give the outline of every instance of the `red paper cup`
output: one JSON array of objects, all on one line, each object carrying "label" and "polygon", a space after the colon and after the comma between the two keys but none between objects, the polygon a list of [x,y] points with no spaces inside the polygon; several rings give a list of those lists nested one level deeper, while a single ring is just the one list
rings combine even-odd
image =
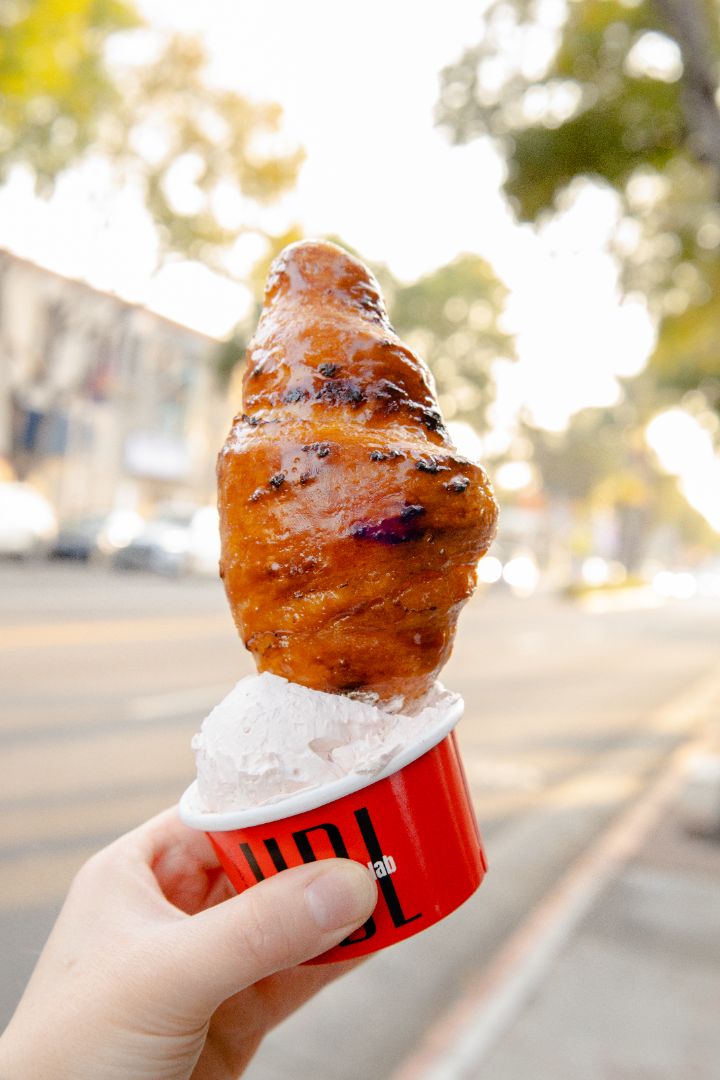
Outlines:
[{"label": "red paper cup", "polygon": [[463,712],[460,701],[442,728],[400,753],[373,781],[354,775],[266,806],[222,813],[205,813],[198,809],[195,783],[188,788],[180,801],[180,816],[186,825],[206,832],[231,883],[240,892],[287,868],[326,858],[340,857],[353,859],[373,869],[379,884],[379,901],[371,919],[338,945],[310,963],[341,961],[376,951],[423,931],[455,910],[479,887],[486,870],[485,857],[453,729]]}]

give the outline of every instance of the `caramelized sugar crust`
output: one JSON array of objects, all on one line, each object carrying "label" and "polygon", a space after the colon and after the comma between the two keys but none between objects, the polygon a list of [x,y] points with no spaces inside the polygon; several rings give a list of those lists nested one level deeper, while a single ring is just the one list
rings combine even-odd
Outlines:
[{"label": "caramelized sugar crust", "polygon": [[362,263],[326,242],[302,242],[287,248],[271,266],[259,328],[248,349],[242,413],[236,417],[218,463],[222,548],[221,573],[238,630],[260,669],[326,692],[375,692],[383,702],[400,694],[412,703],[428,691],[451,651],[459,611],[475,587],[477,563],[493,539],[498,511],[484,470],[459,455],[444,429],[430,374],[422,360],[398,339],[389,323],[378,284]]}]

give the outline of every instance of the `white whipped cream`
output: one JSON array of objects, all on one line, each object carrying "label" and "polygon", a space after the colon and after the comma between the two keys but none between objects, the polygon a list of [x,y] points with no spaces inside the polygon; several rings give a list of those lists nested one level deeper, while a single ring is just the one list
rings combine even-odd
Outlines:
[{"label": "white whipped cream", "polygon": [[419,711],[412,715],[399,711],[384,710],[367,701],[313,690],[268,673],[244,677],[202,723],[201,731],[192,738],[198,774],[197,789],[199,808],[210,813],[272,804],[296,792],[318,787],[352,774],[371,777],[380,773],[400,750],[440,728],[460,697],[436,683]]}]

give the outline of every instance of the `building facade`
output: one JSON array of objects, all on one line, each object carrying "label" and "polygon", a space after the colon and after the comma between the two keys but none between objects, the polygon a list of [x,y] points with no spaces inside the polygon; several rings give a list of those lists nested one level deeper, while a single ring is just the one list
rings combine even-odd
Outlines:
[{"label": "building facade", "polygon": [[227,403],[214,372],[218,342],[113,296],[60,276],[6,252],[0,252],[0,459],[3,473],[31,483],[50,498],[61,518],[105,511],[120,505],[146,511],[159,502],[175,499],[203,502],[214,501],[214,461],[229,420]]}]

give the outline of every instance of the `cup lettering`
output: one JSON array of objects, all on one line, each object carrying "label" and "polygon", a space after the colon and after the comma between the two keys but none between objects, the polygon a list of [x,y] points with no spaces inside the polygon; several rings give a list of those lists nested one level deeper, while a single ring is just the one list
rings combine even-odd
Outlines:
[{"label": "cup lettering", "polygon": [[[395,927],[399,928],[421,918],[422,912],[406,915],[391,876],[397,871],[397,865],[392,855],[385,855],[367,807],[363,807],[353,812],[358,829],[370,859],[368,865],[377,877],[382,897]],[[310,863],[317,860],[317,855],[312,843],[311,834],[320,834],[317,839],[327,842],[336,857],[349,858],[348,848],[338,826],[333,823],[324,823],[292,832],[292,840],[303,863]],[[275,869],[279,872],[289,867],[277,837],[266,837],[261,842]],[[265,878],[259,859],[261,852],[254,852],[250,843],[244,842],[238,844],[257,883]],[[356,944],[374,935],[377,929],[374,919],[370,918],[360,929],[340,944],[345,945]]]}]

